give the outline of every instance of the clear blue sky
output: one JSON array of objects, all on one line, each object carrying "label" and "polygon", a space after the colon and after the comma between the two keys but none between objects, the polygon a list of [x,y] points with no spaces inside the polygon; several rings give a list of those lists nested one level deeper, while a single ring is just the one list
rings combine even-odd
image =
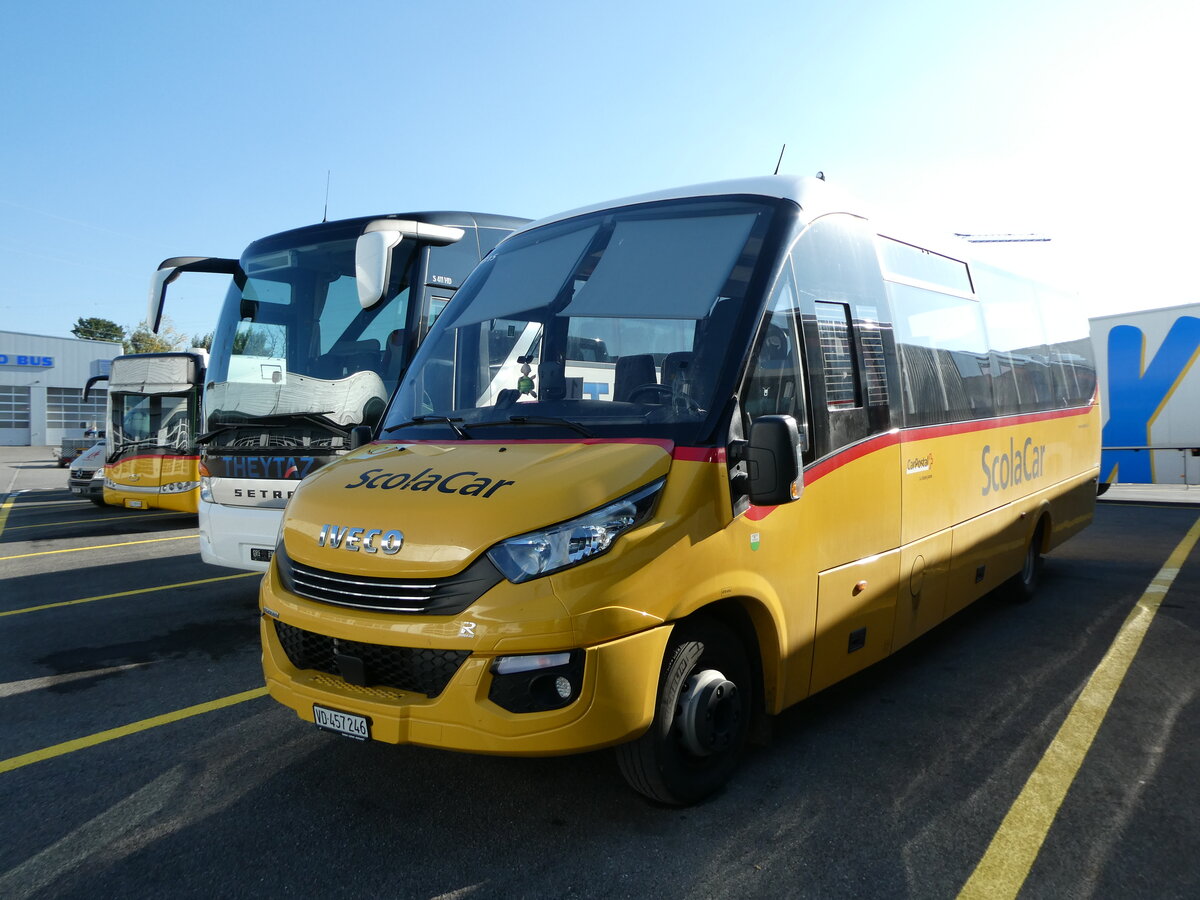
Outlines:
[{"label": "clear blue sky", "polygon": [[[101,316],[131,327],[144,317],[149,276],[163,258],[179,255],[236,255],[256,237],[321,220],[330,171],[329,218],[437,208],[465,208],[531,217],[658,188],[770,172],[785,142],[784,172],[817,172],[897,217],[917,216],[942,231],[1041,231],[1053,242],[994,251],[1055,274],[1073,272],[1095,314],[1200,301],[1192,276],[1200,195],[1200,5],[1191,0],[1007,0],[688,2],[359,2],[64,2],[7,5],[0,40],[0,262],[0,329],[66,336],[78,316]],[[225,284],[217,277],[192,276],[177,283],[166,310],[180,332],[211,331]]]}]

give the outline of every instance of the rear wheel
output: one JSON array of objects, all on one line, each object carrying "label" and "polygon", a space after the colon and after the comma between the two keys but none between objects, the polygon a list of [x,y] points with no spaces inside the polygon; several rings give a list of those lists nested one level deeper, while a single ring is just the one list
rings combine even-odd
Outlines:
[{"label": "rear wheel", "polygon": [[720,788],[732,775],[745,748],[753,704],[753,681],[745,648],[737,635],[713,619],[699,618],[678,623],[664,655],[655,717],[649,730],[639,739],[616,748],[618,762],[624,777],[633,789],[658,802],[682,806],[700,801]]},{"label": "rear wheel", "polygon": [[1043,541],[1044,521],[1039,523],[1026,549],[1021,571],[1004,585],[1004,593],[1010,601],[1024,602],[1033,598],[1040,580],[1044,560],[1041,551]]}]

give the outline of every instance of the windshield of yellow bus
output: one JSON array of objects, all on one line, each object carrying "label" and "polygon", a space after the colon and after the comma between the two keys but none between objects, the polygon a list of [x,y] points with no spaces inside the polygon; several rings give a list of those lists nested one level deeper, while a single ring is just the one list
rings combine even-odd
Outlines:
[{"label": "windshield of yellow bus", "polygon": [[608,435],[657,433],[677,439],[698,433],[731,384],[731,367],[738,365],[759,305],[749,294],[774,207],[734,199],[702,199],[628,207],[583,216],[527,232],[504,243],[476,269],[440,319],[402,382],[383,429],[384,438],[446,437],[446,427],[478,437],[476,428],[558,424],[573,431]]}]

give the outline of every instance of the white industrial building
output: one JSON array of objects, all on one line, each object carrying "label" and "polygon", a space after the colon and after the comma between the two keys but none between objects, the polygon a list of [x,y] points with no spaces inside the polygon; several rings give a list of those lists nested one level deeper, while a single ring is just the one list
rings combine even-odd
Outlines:
[{"label": "white industrial building", "polygon": [[90,376],[107,373],[111,360],[124,352],[120,343],[0,331],[0,446],[33,446],[58,445],[64,437],[83,437],[85,429],[92,424],[103,427],[106,397],[105,390],[93,390],[86,405],[81,401],[82,390]]}]

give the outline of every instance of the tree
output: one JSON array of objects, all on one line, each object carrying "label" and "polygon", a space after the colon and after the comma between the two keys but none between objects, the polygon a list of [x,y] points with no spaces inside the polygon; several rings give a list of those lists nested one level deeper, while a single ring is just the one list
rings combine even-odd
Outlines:
[{"label": "tree", "polygon": [[131,330],[128,337],[124,341],[124,349],[126,354],[139,353],[159,353],[185,350],[190,340],[176,331],[168,318],[164,318],[157,334],[151,331],[146,321],[142,321],[136,328]]},{"label": "tree", "polygon": [[124,342],[126,335],[125,329],[109,319],[97,317],[84,317],[80,316],[71,330],[77,339],[117,342]]},{"label": "tree", "polygon": [[202,348],[211,351],[214,334],[212,331],[202,335],[198,334],[192,336],[191,342],[191,346],[195,348]]}]

